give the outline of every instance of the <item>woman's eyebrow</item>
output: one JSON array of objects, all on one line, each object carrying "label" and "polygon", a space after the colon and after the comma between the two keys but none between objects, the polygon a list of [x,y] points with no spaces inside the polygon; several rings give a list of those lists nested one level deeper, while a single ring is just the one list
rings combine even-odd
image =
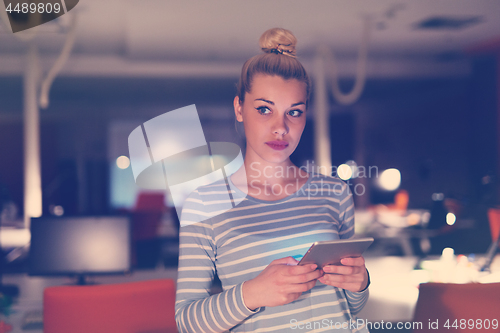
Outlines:
[{"label": "woman's eyebrow", "polygon": [[263,101],[272,105],[274,105],[274,102],[261,98],[257,98],[259,99],[255,99],[255,101]]},{"label": "woman's eyebrow", "polygon": [[[274,102],[267,100],[263,98],[257,98],[259,99],[255,99],[255,101],[263,101],[272,105],[274,105]],[[295,103],[290,106],[293,107],[301,105],[305,105],[305,103],[303,102],[297,102],[299,103]]]}]

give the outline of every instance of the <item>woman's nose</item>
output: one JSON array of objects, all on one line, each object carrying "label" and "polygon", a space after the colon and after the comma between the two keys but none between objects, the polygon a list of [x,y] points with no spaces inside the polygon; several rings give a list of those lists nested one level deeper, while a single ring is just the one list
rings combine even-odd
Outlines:
[{"label": "woman's nose", "polygon": [[289,129],[287,125],[284,117],[277,117],[273,127],[273,133],[276,134],[283,135],[287,134]]}]

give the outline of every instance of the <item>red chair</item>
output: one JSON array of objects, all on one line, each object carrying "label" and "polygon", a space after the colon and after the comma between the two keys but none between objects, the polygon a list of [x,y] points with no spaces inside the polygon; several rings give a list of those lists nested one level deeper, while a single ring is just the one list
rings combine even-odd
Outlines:
[{"label": "red chair", "polygon": [[163,215],[167,210],[167,208],[164,203],[165,197],[164,193],[149,193],[145,192],[139,194],[137,200],[136,204],[132,212],[133,228],[133,239],[138,240],[153,239],[158,237],[157,231]]},{"label": "red chair", "polygon": [[500,231],[500,209],[498,208],[491,208],[489,209],[488,210],[488,217],[490,228],[492,238],[492,242],[499,239]]},{"label": "red chair", "polygon": [[43,309],[44,333],[164,333],[177,332],[175,317],[175,284],[173,280],[163,279],[107,285],[75,286],[63,286],[49,287],[44,290]]},{"label": "red chair", "polygon": [[168,210],[164,203],[165,199],[165,194],[156,192],[143,192],[138,195],[135,207],[131,212],[132,230],[132,263],[134,267],[143,268],[147,268],[154,269],[160,257],[161,247],[161,241],[158,237],[158,230],[163,216]]}]

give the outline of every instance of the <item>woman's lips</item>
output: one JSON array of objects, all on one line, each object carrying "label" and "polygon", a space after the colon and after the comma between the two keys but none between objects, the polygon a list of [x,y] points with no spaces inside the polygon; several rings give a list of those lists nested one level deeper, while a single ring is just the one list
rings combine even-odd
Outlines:
[{"label": "woman's lips", "polygon": [[288,142],[284,141],[271,141],[265,143],[273,149],[276,150],[281,150],[285,149],[288,145]]}]

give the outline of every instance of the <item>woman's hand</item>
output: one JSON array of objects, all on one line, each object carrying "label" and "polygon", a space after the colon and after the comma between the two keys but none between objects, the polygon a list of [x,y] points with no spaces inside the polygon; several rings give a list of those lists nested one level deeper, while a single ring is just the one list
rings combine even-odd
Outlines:
[{"label": "woman's hand", "polygon": [[316,264],[297,266],[298,261],[291,257],[286,257],[272,261],[256,278],[246,281],[243,285],[243,296],[245,304],[249,309],[253,310],[259,307],[268,306],[272,307],[287,304],[299,298],[302,293],[314,287],[317,279],[323,275],[323,271],[317,268]]},{"label": "woman's hand", "polygon": [[354,292],[358,292],[366,288],[368,284],[368,274],[365,265],[365,260],[361,255],[360,257],[346,258],[341,259],[341,265],[328,265],[323,267],[324,275],[318,279],[322,283]]}]

